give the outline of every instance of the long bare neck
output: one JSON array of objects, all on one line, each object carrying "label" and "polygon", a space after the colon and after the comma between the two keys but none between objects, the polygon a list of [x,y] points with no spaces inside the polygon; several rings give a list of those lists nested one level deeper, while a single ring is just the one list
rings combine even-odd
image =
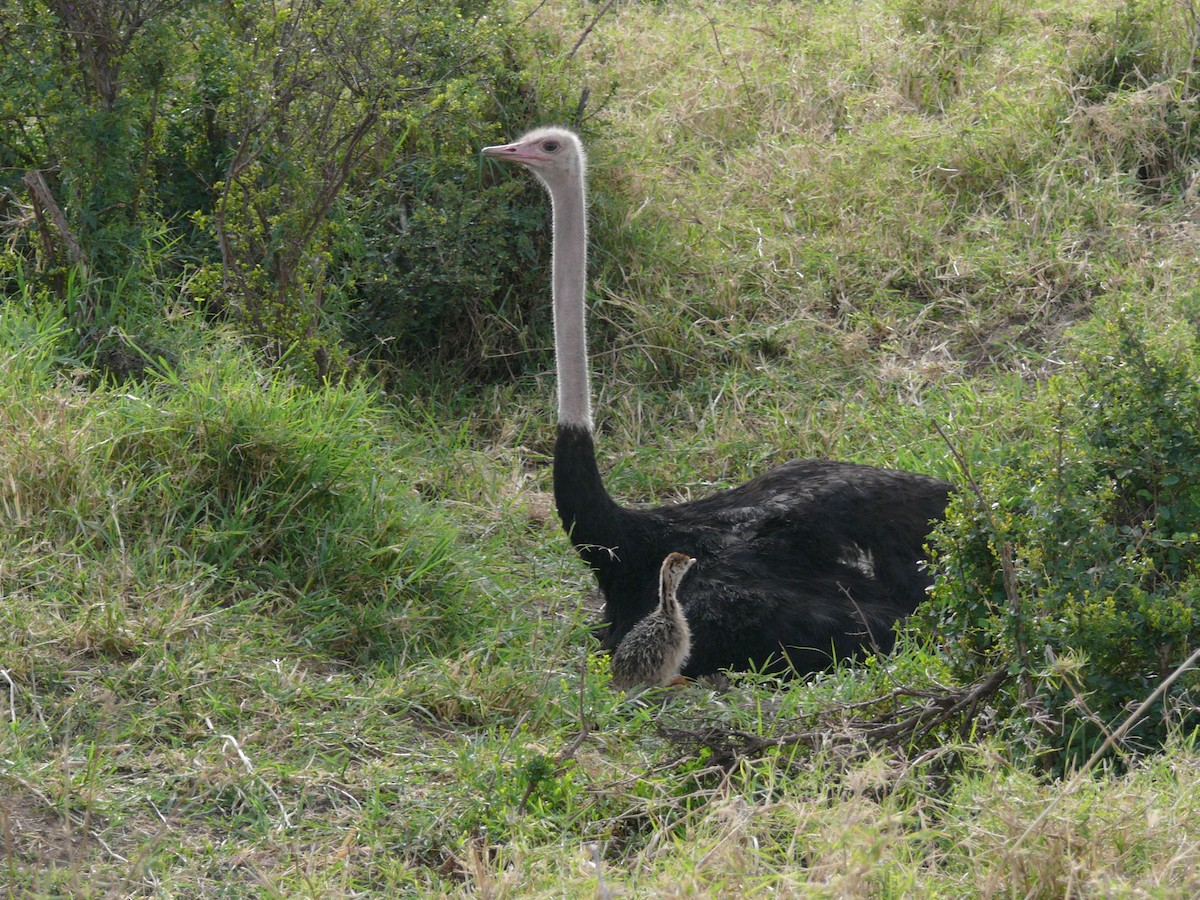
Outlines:
[{"label": "long bare neck", "polygon": [[586,256],[586,221],[585,178],[582,168],[576,173],[555,177],[552,172],[544,182],[549,189],[553,210],[553,294],[559,418],[554,460],[554,490],[556,505],[564,527],[582,558],[597,572],[601,582],[636,548],[625,547],[628,533],[624,519],[626,515],[607,492],[596,461],[592,430],[585,320]]},{"label": "long bare neck", "polygon": [[592,426],[587,352],[585,295],[586,283],[586,209],[584,176],[581,172],[578,178],[556,185],[550,190],[553,213],[553,238],[552,281],[558,396],[559,424],[591,430]]}]

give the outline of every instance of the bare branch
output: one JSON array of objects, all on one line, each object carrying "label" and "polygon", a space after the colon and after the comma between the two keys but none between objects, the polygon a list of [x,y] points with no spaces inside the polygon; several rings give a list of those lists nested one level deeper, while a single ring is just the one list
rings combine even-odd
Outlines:
[{"label": "bare branch", "polygon": [[35,211],[47,214],[58,231],[70,262],[86,273],[88,266],[88,260],[78,241],[70,229],[65,215],[53,196],[41,170],[31,168],[23,177],[23,182],[30,192],[35,204]]},{"label": "bare branch", "polygon": [[809,727],[766,737],[739,730],[713,726],[693,731],[659,726],[659,732],[675,744],[704,748],[712,753],[714,763],[728,771],[745,761],[760,757],[770,750],[804,745],[812,749],[830,749],[850,758],[865,754],[875,747],[886,745],[896,746],[919,739],[960,716],[967,720],[973,719],[980,704],[997,693],[1009,676],[1007,666],[1001,666],[969,686],[937,692],[901,689],[874,701],[875,705],[884,704],[904,695],[920,699],[893,712],[866,719],[847,718],[846,713],[864,704],[839,705],[828,707],[810,717]]}]

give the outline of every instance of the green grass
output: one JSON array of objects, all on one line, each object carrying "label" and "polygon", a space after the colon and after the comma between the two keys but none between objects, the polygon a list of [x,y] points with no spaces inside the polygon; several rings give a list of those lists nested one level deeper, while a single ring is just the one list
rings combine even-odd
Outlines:
[{"label": "green grass", "polygon": [[[613,692],[588,631],[597,603],[549,505],[553,383],[548,373],[501,385],[465,385],[451,373],[395,373],[389,397],[360,382],[312,390],[273,375],[223,331],[168,316],[180,354],[121,384],[92,381],[56,315],[14,289],[0,314],[0,879],[9,897],[716,896],[1192,896],[1200,863],[1200,757],[1187,737],[1069,784],[1034,769],[1022,749],[1001,743],[988,707],[911,740],[868,743],[854,721],[897,709],[897,687],[953,687],[940,650],[912,636],[890,661],[786,684],[752,676],[629,697]],[[593,367],[600,461],[614,495],[630,503],[701,495],[794,456],[831,456],[961,478],[953,448],[984,468],[1000,448],[1040,447],[1054,435],[1045,379],[1091,353],[1117,310],[1167,337],[1197,323],[1195,82],[1186,73],[1197,10],[1190,4],[949,2],[613,4],[567,64],[563,59],[603,4],[529,1],[546,91],[591,89]],[[767,739],[816,731],[823,739],[726,755],[699,736],[704,729]]]}]

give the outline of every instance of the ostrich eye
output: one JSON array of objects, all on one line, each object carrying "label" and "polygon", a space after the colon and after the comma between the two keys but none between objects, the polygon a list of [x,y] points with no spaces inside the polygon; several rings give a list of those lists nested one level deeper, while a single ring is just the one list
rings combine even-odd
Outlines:
[{"label": "ostrich eye", "polygon": [[553,153],[558,151],[560,147],[559,141],[551,140],[547,140],[542,145],[543,150],[549,153]]}]

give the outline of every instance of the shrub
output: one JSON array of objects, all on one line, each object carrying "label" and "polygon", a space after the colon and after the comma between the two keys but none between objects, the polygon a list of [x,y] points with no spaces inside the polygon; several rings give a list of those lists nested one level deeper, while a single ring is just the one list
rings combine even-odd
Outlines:
[{"label": "shrub", "polygon": [[[1151,339],[1123,319],[1104,328],[1048,391],[1047,431],[1035,442],[1000,453],[972,474],[974,490],[959,493],[937,540],[938,581],[921,621],[944,637],[946,652],[963,677],[974,677],[1001,662],[1014,674],[1005,703],[1035,745],[1074,755],[1090,753],[1121,718],[1191,653],[1200,637],[1200,372],[1200,341],[1195,334]],[[1171,721],[1195,724],[1197,673],[1187,674],[1132,734],[1146,745],[1160,743]]]},{"label": "shrub", "polygon": [[519,370],[531,348],[549,345],[548,327],[531,328],[531,319],[548,326],[546,294],[549,236],[547,208],[540,189],[507,172],[481,178],[479,148],[517,136],[492,127],[485,136],[479,127],[452,129],[444,123],[419,139],[420,149],[409,153],[347,199],[347,213],[338,234],[334,263],[344,286],[345,321],[352,343],[375,359],[406,369],[415,359],[435,357],[457,363],[473,375],[506,377]]},{"label": "shrub", "polygon": [[[351,350],[390,351],[402,360],[443,346],[448,357],[478,356],[488,330],[500,332],[499,358],[525,350],[524,305],[531,302],[532,232],[543,230],[543,218],[508,212],[513,180],[481,192],[478,149],[540,118],[560,118],[554,90],[532,92],[518,53],[525,40],[505,5],[486,0],[390,4],[376,0],[325,3],[152,4],[132,16],[101,0],[65,4],[0,0],[0,18],[14,25],[0,31],[0,202],[7,248],[65,299],[65,273],[72,267],[88,275],[67,319],[103,368],[111,357],[110,331],[142,343],[166,296],[238,324],[274,362],[284,358],[311,383],[346,373]],[[41,178],[40,194],[29,207],[25,173]],[[115,284],[129,305],[107,304]],[[122,339],[114,346],[118,372],[126,350]]]}]

